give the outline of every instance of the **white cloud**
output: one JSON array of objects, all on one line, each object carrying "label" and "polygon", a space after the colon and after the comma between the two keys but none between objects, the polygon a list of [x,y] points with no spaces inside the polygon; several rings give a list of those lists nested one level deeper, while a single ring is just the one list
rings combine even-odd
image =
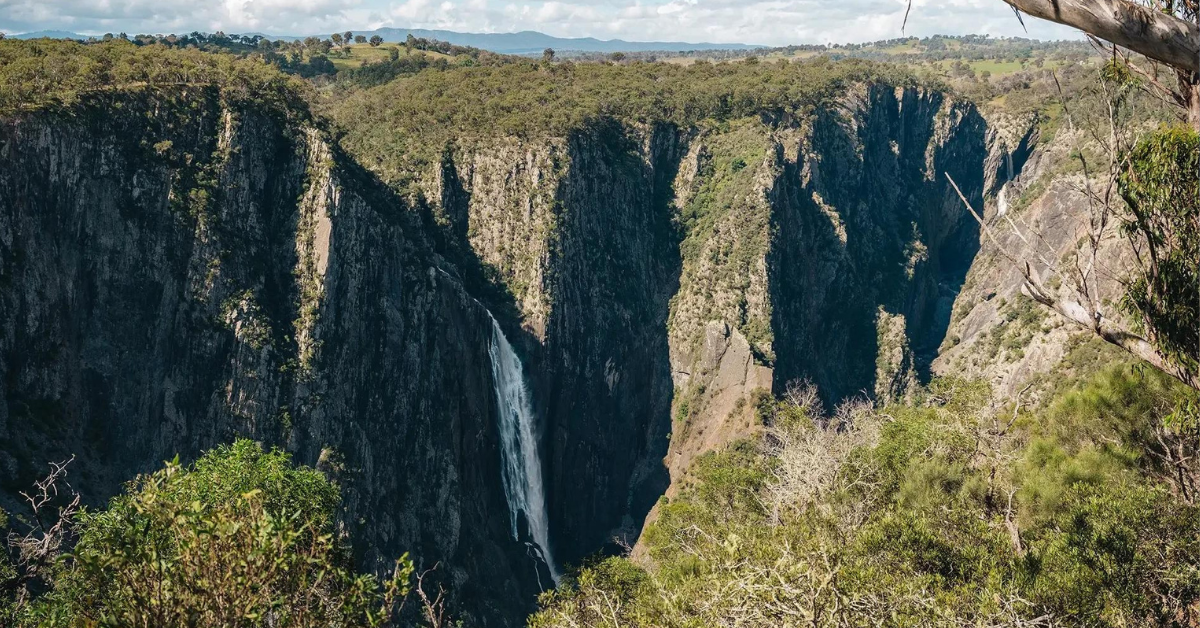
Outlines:
[{"label": "white cloud", "polygon": [[686,41],[733,42],[768,44],[858,42],[912,35],[981,33],[996,36],[1026,36],[1045,39],[1079,37],[1076,31],[1027,17],[1028,33],[1024,31],[1008,6],[1000,0],[914,0],[906,30],[900,31],[907,0],[543,0],[535,2],[506,2],[502,0],[0,0],[0,31],[11,32],[51,29],[92,33],[115,32],[181,32],[199,29],[298,35],[389,26],[438,28],[480,32],[539,30],[556,36]]}]

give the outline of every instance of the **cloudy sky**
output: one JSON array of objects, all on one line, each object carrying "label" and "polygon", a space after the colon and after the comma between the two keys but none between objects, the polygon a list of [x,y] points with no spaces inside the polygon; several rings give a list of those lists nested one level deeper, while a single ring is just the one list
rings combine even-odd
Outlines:
[{"label": "cloudy sky", "polygon": [[16,33],[52,29],[99,35],[105,32],[152,33],[185,32],[195,30],[300,35],[346,30],[366,30],[384,26],[441,29],[472,32],[505,32],[533,29],[557,36],[648,41],[735,42],[763,44],[858,42],[913,35],[986,33],[995,36],[1027,36],[1042,39],[1079,38],[1076,31],[1026,17],[1029,33],[1025,34],[1009,7],[999,0],[914,0],[907,29],[900,32],[906,0],[549,0],[537,2],[515,2],[508,0],[0,0],[0,32]]}]

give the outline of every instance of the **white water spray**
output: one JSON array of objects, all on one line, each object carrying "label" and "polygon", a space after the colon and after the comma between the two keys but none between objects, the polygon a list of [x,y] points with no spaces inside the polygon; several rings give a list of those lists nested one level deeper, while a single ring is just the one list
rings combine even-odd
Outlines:
[{"label": "white water spray", "polygon": [[502,480],[509,506],[512,537],[518,540],[518,512],[524,512],[530,534],[550,572],[554,582],[558,584],[559,574],[549,551],[548,526],[541,466],[533,424],[534,416],[529,390],[521,362],[493,316],[493,332],[489,353],[498,407],[502,460]]}]

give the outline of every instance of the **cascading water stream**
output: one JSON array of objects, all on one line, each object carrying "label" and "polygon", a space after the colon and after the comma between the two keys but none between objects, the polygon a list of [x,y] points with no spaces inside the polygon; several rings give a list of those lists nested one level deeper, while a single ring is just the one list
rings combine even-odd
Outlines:
[{"label": "cascading water stream", "polygon": [[502,481],[509,505],[511,529],[514,539],[519,540],[518,513],[524,512],[530,534],[555,583],[560,579],[549,549],[548,525],[541,465],[535,434],[533,408],[521,361],[508,342],[496,320],[492,317],[493,334],[489,350],[498,408],[502,458]]}]

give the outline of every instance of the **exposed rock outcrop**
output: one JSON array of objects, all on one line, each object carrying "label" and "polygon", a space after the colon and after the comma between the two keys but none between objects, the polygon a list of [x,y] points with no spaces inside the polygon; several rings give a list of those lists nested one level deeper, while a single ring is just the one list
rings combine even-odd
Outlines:
[{"label": "exposed rock outcrop", "polygon": [[[1072,150],[1090,141],[1083,133],[1066,128],[1059,129],[1052,142],[1040,136],[1037,118],[1014,119],[1003,114],[991,116],[989,188],[993,193],[985,203],[976,205],[1000,242],[1000,248],[985,240],[955,301],[951,324],[933,366],[934,372],[980,379],[991,383],[996,393],[1009,398],[1056,367],[1072,349],[1091,335],[1040,306],[1021,293],[1023,278],[1009,257],[1027,261],[1064,296],[1074,298],[1073,268],[1087,268],[1091,260],[1078,261],[1091,250],[1080,242],[1088,232],[1091,206],[1087,196],[1088,181],[1076,170]],[[1131,250],[1122,238],[1113,233],[1105,237],[1095,261],[1092,288],[1100,302],[1117,302],[1123,289],[1121,279],[1129,274]],[[1102,189],[1104,184],[1093,180],[1091,189]],[[1039,387],[1029,392],[1035,396],[1043,392]]]}]

